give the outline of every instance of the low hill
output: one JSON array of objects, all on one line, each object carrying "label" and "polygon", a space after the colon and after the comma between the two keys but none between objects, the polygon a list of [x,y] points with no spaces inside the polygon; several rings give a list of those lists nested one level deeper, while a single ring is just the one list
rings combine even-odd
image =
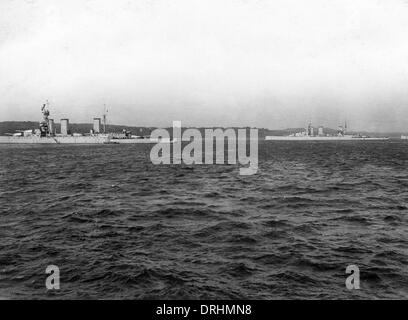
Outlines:
[{"label": "low hill", "polygon": [[[4,121],[0,123],[0,135],[11,134],[21,130],[29,130],[38,128],[38,122],[30,121]],[[109,124],[106,129],[107,132],[121,132],[123,129],[131,131],[135,135],[149,135],[157,127],[143,127],[135,126],[115,125]],[[263,139],[265,136],[270,135],[283,136],[304,131],[304,128],[292,128],[281,130],[273,130],[262,128],[258,128],[259,139]],[[70,123],[69,126],[71,133],[83,133],[81,134],[89,133],[92,128],[92,123]],[[399,138],[403,133],[398,132],[388,133],[362,132],[350,132],[350,134],[358,134],[367,135],[375,137],[381,136],[382,137],[387,136],[385,137]],[[324,128],[324,133],[333,135],[337,133],[337,130],[328,128]],[[60,123],[55,123],[56,131],[60,133]],[[204,128],[198,128],[204,137]],[[172,128],[164,128],[168,130],[171,135],[172,132]]]}]

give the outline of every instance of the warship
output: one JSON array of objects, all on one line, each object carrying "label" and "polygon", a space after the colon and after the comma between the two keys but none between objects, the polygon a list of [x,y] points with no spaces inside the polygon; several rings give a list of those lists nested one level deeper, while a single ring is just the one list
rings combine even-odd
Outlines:
[{"label": "warship", "polygon": [[56,133],[56,128],[53,119],[50,118],[49,104],[48,101],[41,106],[42,117],[38,128],[30,130],[19,130],[14,133],[10,133],[4,136],[0,136],[0,144],[100,144],[143,143],[155,143],[159,141],[148,136],[133,136],[130,131],[124,130],[120,133],[106,133],[106,111],[103,116],[103,131],[102,133],[101,118],[93,118],[93,127],[88,134],[75,133],[71,133],[69,129],[69,119],[61,119],[61,128],[60,133]]},{"label": "warship", "polygon": [[324,127],[320,126],[316,132],[314,128],[310,122],[305,131],[295,133],[285,136],[266,136],[264,140],[283,141],[368,141],[375,140],[373,141],[389,140],[389,137],[372,137],[365,135],[355,135],[347,134],[347,121],[344,126],[339,126],[336,134],[324,134]]}]

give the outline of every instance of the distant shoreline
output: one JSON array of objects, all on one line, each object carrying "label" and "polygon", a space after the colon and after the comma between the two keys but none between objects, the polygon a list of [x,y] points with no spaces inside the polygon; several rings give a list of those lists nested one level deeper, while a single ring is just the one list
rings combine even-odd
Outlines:
[{"label": "distant shoreline", "polygon": [[[0,121],[0,135],[4,135],[10,133],[14,133],[20,130],[28,130],[38,128],[38,121]],[[155,129],[159,128],[158,126],[154,127],[142,126],[131,126],[125,125],[107,124],[107,132],[120,132],[124,129],[131,131],[134,135],[149,135]],[[304,128],[273,129],[258,128],[259,136],[261,139],[267,136],[286,136],[304,130]],[[399,138],[403,135],[407,135],[407,132],[378,132],[356,131],[352,130],[348,133],[357,135],[359,134],[374,137],[380,137]],[[81,133],[89,133],[90,128],[92,128],[92,123],[70,123],[70,128],[72,132]],[[337,130],[329,128],[324,128],[325,133],[332,135],[337,135]],[[231,128],[235,129],[242,128],[248,128],[251,126],[233,126],[229,127],[221,127],[224,128]],[[206,128],[220,128],[213,126],[209,126],[207,127],[193,127],[203,131]],[[60,129],[60,123],[55,123],[57,133]],[[168,126],[163,129],[168,129],[171,133],[171,126]],[[185,126],[183,129],[191,128],[193,126]]]}]

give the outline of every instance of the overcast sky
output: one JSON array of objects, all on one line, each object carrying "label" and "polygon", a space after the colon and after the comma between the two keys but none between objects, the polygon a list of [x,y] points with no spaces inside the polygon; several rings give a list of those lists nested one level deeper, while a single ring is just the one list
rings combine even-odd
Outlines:
[{"label": "overcast sky", "polygon": [[108,106],[110,123],[149,126],[170,126],[173,120],[181,120],[184,126],[239,126],[244,125],[272,128],[300,127],[312,120],[314,124],[335,127],[347,119],[351,128],[357,130],[408,131],[408,2],[399,0],[148,0],[129,1],[118,0],[0,0],[0,120],[41,120],[40,107],[47,98],[50,102],[52,118],[68,117],[71,122],[90,122],[93,117],[102,114],[104,103]]}]

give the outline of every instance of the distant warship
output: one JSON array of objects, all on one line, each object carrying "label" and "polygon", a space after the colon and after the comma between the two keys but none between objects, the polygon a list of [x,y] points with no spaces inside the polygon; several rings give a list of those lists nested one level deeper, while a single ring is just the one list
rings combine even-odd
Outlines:
[{"label": "distant warship", "polygon": [[93,127],[88,134],[72,133],[71,135],[69,128],[69,119],[61,119],[61,128],[60,133],[56,133],[56,130],[54,120],[49,118],[50,114],[48,101],[41,106],[42,119],[39,123],[39,127],[32,130],[19,130],[15,133],[10,133],[5,136],[0,136],[0,143],[19,144],[101,144],[124,143],[151,143],[158,142],[153,140],[148,136],[133,136],[130,131],[124,130],[120,133],[106,133],[106,110],[103,116],[103,132],[101,132],[101,118],[93,118]]},{"label": "distant warship", "polygon": [[330,135],[324,133],[324,129],[321,125],[316,132],[315,128],[314,128],[310,122],[308,126],[304,131],[295,133],[287,136],[266,136],[264,140],[285,141],[360,141],[365,140],[390,140],[386,137],[381,138],[377,137],[372,137],[364,135],[353,135],[347,134],[347,123],[345,123],[345,126],[339,126],[337,131],[337,135]]}]

